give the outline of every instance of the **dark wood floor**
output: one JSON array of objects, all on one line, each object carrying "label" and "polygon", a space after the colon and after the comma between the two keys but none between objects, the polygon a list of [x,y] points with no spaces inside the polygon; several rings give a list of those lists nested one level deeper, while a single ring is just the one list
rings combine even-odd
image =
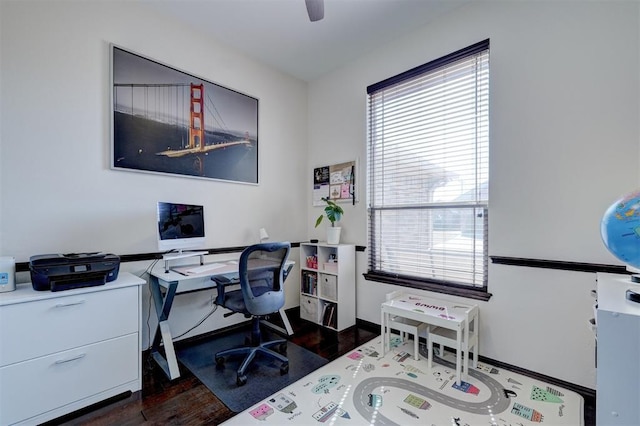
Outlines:
[{"label": "dark wood floor", "polygon": [[[196,378],[184,367],[180,365],[181,377],[172,381],[168,380],[162,371],[145,353],[143,361],[143,384],[142,391],[134,393],[130,397],[68,415],[48,423],[45,425],[116,425],[120,426],[135,425],[218,425],[236,414],[231,411]],[[290,315],[290,319],[294,332],[291,341],[331,361],[379,335],[379,329],[369,324],[362,324],[339,333],[330,331]],[[595,425],[595,399],[593,395],[582,395],[585,399],[585,426]]]}]

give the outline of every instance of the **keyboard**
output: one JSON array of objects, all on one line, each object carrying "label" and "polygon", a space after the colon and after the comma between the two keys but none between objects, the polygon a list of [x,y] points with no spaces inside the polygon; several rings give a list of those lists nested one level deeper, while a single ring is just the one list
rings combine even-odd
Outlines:
[{"label": "keyboard", "polygon": [[226,264],[222,263],[213,263],[211,264],[206,264],[188,269],[186,272],[188,273],[197,274],[205,273],[211,271],[227,266]]}]

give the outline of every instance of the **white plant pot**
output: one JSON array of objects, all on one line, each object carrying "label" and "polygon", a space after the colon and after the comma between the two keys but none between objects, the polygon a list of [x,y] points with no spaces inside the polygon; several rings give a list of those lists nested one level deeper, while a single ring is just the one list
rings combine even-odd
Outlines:
[{"label": "white plant pot", "polygon": [[335,244],[335,245],[339,244],[340,240],[341,227],[333,227],[329,226],[328,228],[327,226],[327,243],[330,244]]}]

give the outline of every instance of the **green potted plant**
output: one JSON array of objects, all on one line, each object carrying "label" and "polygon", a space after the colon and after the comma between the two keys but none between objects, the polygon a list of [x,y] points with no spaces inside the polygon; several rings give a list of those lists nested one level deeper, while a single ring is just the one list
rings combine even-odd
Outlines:
[{"label": "green potted plant", "polygon": [[315,226],[317,228],[323,220],[325,215],[331,223],[331,227],[327,227],[327,244],[339,244],[341,227],[335,226],[335,222],[339,221],[344,213],[344,210],[338,204],[327,197],[321,199],[327,204],[324,209],[324,213],[319,216],[316,221]]}]

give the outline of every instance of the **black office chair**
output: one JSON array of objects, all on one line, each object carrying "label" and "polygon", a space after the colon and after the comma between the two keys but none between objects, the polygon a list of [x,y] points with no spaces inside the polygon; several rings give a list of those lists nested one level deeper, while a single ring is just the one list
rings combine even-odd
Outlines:
[{"label": "black office chair", "polygon": [[[251,346],[225,350],[215,354],[215,360],[218,367],[224,367],[224,356],[235,355],[247,355],[237,371],[237,385],[242,386],[247,382],[246,371],[249,365],[258,353],[274,358],[282,362],[280,369],[281,375],[287,374],[289,369],[288,359],[282,354],[286,354],[286,339],[265,342],[261,342],[260,320],[272,314],[278,313],[285,303],[284,286],[284,281],[288,272],[285,266],[290,250],[290,242],[275,242],[253,245],[248,247],[242,252],[239,262],[239,277],[240,289],[226,292],[225,287],[231,283],[227,277],[211,277],[216,282],[217,294],[216,303],[232,311],[224,316],[240,313],[252,318],[252,330],[250,339],[244,341]],[[278,346],[279,353],[268,348]]]}]

